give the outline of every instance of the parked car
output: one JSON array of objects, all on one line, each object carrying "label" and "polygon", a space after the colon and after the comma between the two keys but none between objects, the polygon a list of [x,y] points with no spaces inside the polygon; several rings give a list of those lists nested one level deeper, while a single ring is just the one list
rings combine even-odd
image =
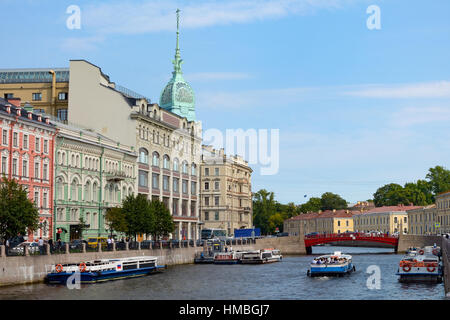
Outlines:
[{"label": "parked car", "polygon": [[82,249],[82,244],[85,243],[87,247],[88,242],[84,240],[76,239],[77,240],[73,240],[69,245],[70,249]]},{"label": "parked car", "polygon": [[107,247],[107,238],[105,237],[90,237],[92,238],[88,238],[87,243],[88,241],[88,246],[95,249],[98,248],[98,244],[101,243],[102,249]]},{"label": "parked car", "polygon": [[278,237],[284,237],[289,236],[289,233],[287,232],[280,232],[282,233],[278,233],[277,236]]},{"label": "parked car", "polygon": [[24,255],[24,248],[28,246],[28,250],[29,254],[33,254],[39,252],[39,248],[38,243],[34,242],[23,242],[14,247],[9,249],[9,255]]}]

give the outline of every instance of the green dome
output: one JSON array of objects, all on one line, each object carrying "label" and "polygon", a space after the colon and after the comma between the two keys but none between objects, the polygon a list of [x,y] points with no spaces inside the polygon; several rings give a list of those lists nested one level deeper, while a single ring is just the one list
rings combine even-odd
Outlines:
[{"label": "green dome", "polygon": [[175,72],[173,77],[166,86],[162,92],[160,98],[160,106],[163,108],[188,119],[188,121],[195,121],[195,102],[194,93],[191,87],[183,78],[181,74]]},{"label": "green dome", "polygon": [[179,10],[177,10],[177,38],[175,60],[173,61],[174,69],[172,78],[162,91],[160,98],[160,106],[165,109],[183,117],[186,117],[188,121],[195,121],[195,103],[194,92],[189,84],[184,79],[182,75],[181,66],[183,62],[180,55],[179,42]]}]

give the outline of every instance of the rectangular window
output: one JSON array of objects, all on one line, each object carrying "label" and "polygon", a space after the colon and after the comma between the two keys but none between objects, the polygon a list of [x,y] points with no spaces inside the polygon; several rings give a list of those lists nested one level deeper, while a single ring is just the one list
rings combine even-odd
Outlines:
[{"label": "rectangular window", "polygon": [[152,176],[152,188],[155,189],[159,189],[159,174],[153,173]]},{"label": "rectangular window", "polygon": [[178,193],[179,193],[179,179],[177,178],[173,178],[173,192]]},{"label": "rectangular window", "polygon": [[5,93],[4,95],[4,99],[7,99],[5,100],[9,99],[13,99],[14,98],[14,94],[12,93]]},{"label": "rectangular window", "polygon": [[13,159],[12,170],[13,175],[15,176],[17,175],[18,165],[17,165],[18,163],[18,159]]},{"label": "rectangular window", "polygon": [[28,149],[28,135],[25,135],[24,133],[23,140],[23,147],[24,149]]},{"label": "rectangular window", "polygon": [[219,213],[217,210],[215,213],[215,220],[218,221],[219,219]]},{"label": "rectangular window", "polygon": [[192,181],[191,182],[191,193],[192,195],[196,195],[196,182]]},{"label": "rectangular window", "polygon": [[205,214],[204,218],[206,222],[207,221],[209,220],[209,212],[205,212],[204,214]]},{"label": "rectangular window", "polygon": [[39,207],[39,192],[37,191],[35,191],[34,196],[34,202],[36,207]]},{"label": "rectangular window", "polygon": [[39,163],[35,163],[34,170],[34,178],[38,179],[40,177],[39,170]]},{"label": "rectangular window", "polygon": [[57,116],[58,120],[63,121],[67,121],[68,112],[67,109],[58,109],[57,112]]},{"label": "rectangular window", "polygon": [[44,140],[44,147],[43,145],[44,149],[44,153],[48,153],[48,140]]},{"label": "rectangular window", "polygon": [[209,168],[205,168],[205,176],[209,176]]},{"label": "rectangular window", "polygon": [[42,93],[32,93],[32,100],[35,101],[42,101]]},{"label": "rectangular window", "polygon": [[6,167],[7,169],[7,157],[2,157],[2,161],[1,166],[2,172],[3,174],[7,174]]},{"label": "rectangular window", "polygon": [[142,187],[148,187],[148,173],[144,171],[139,170],[139,186]]},{"label": "rectangular window", "polygon": [[44,193],[43,196],[43,201],[42,206],[43,208],[47,208],[47,193]]},{"label": "rectangular window", "polygon": [[2,144],[4,145],[8,145],[8,130],[3,129],[2,134]]},{"label": "rectangular window", "polygon": [[27,160],[23,160],[22,169],[22,176],[24,177],[28,177],[28,165]]},{"label": "rectangular window", "polygon": [[215,190],[219,190],[219,181],[215,181]]},{"label": "rectangular window", "polygon": [[209,182],[205,182],[205,188],[203,189],[208,190],[209,190]]},{"label": "rectangular window", "polygon": [[219,198],[217,195],[215,198],[215,206],[219,206]]},{"label": "rectangular window", "polygon": [[35,150],[36,152],[40,152],[40,138],[36,137],[35,140]]},{"label": "rectangular window", "polygon": [[209,206],[209,197],[206,197],[204,198],[205,202],[205,206]]},{"label": "rectangular window", "polygon": [[219,168],[215,168],[215,175],[218,176],[219,174]]},{"label": "rectangular window", "polygon": [[183,194],[187,194],[188,192],[188,181],[186,180],[182,180],[182,190]]},{"label": "rectangular window", "polygon": [[164,191],[168,191],[170,190],[169,187],[169,176],[163,176],[163,189]]},{"label": "rectangular window", "polygon": [[18,147],[18,134],[17,132],[13,132],[13,147]]},{"label": "rectangular window", "polygon": [[44,180],[48,180],[48,164],[44,164],[43,167],[43,178]]},{"label": "rectangular window", "polygon": [[63,101],[68,100],[68,93],[66,92],[60,92],[58,95],[58,100]]}]

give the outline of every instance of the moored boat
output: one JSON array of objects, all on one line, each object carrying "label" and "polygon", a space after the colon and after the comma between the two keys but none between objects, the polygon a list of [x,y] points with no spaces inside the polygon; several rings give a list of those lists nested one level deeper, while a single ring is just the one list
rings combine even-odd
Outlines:
[{"label": "moored boat", "polygon": [[105,259],[89,261],[78,263],[60,264],[52,265],[50,273],[47,274],[45,281],[48,283],[52,283],[65,284],[70,277],[79,272],[79,281],[82,283],[93,283],[142,276],[160,271],[166,266],[158,265],[157,262],[157,257],[149,256],[140,256],[138,257],[134,257],[115,259]]},{"label": "moored boat", "polygon": [[398,272],[395,274],[399,276],[399,282],[421,282],[442,283],[442,265],[439,260],[439,253],[435,247],[429,251],[428,248],[419,249],[416,255],[410,253],[403,257],[399,264]]},{"label": "moored boat", "polygon": [[232,251],[230,252],[226,252],[216,253],[214,257],[214,264],[236,264],[240,263],[241,257],[244,252],[240,251]]},{"label": "moored boat", "polygon": [[243,253],[241,259],[241,263],[244,264],[260,264],[276,262],[281,261],[282,259],[281,251],[277,249],[270,248],[270,249],[257,250],[253,251],[248,251]]},{"label": "moored boat", "polygon": [[356,271],[356,269],[352,262],[352,256],[338,252],[334,252],[334,254],[323,255],[318,257],[314,258],[310,265],[310,269],[307,271],[307,275],[312,277],[319,276],[342,276],[349,273]]}]

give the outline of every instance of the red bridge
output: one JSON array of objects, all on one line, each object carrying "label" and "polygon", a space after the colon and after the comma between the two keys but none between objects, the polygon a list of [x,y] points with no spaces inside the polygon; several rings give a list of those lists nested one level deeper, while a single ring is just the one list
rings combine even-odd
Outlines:
[{"label": "red bridge", "polygon": [[309,254],[311,250],[311,247],[316,245],[344,241],[349,242],[353,242],[357,246],[359,245],[354,242],[373,242],[375,248],[377,243],[382,244],[389,245],[394,248],[398,248],[398,237],[386,234],[380,234],[380,235],[365,233],[344,233],[340,234],[321,234],[309,236],[305,236],[304,240],[306,249]]}]

